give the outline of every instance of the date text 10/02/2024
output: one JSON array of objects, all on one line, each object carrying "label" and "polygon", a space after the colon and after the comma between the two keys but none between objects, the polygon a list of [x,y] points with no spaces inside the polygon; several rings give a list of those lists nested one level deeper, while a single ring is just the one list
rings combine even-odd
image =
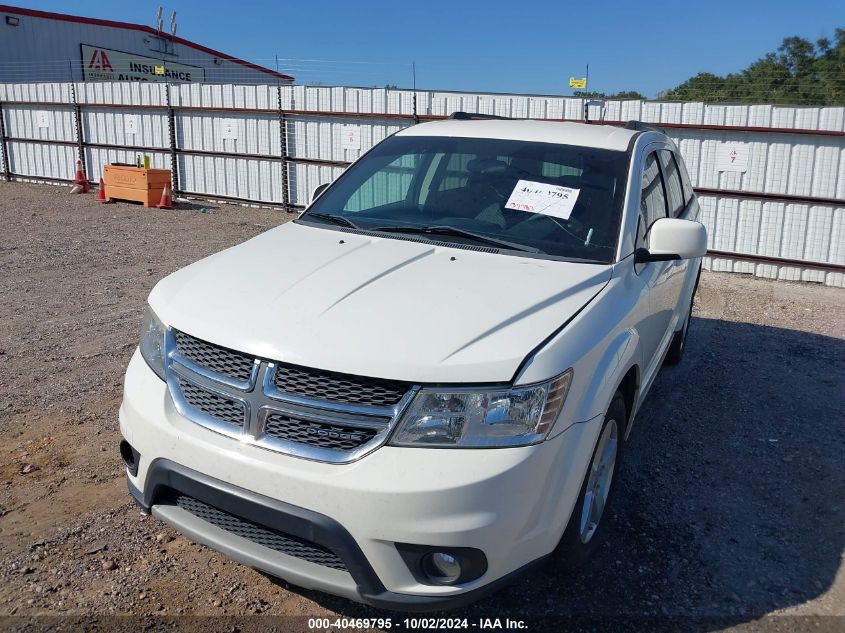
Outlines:
[{"label": "date text 10/02/2024", "polygon": [[403,619],[381,618],[308,618],[308,628],[312,630],[347,629],[364,629],[377,628],[385,630],[393,629],[408,630],[433,630],[444,629],[467,630],[524,630],[528,628],[527,624],[522,620],[506,618],[480,618],[476,621],[465,618],[457,618],[412,617]]}]

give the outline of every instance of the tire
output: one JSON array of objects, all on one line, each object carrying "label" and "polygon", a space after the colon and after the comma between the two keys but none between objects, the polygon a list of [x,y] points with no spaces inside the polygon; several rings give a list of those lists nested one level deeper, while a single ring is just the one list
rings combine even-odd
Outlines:
[{"label": "tire", "polygon": [[664,360],[664,365],[671,366],[679,364],[683,358],[687,340],[693,305],[693,301],[691,298],[690,306],[683,324],[680,330],[675,333]]},{"label": "tire", "polygon": [[[622,391],[616,391],[607,412],[575,505],[570,519],[555,553],[555,557],[561,560],[569,567],[577,568],[585,564],[606,536],[609,509],[614,499],[616,476],[621,458],[627,418],[627,412]],[[593,514],[598,508],[590,502],[594,500],[598,501],[603,495],[604,501],[597,515]],[[607,463],[609,440],[613,440],[612,461]],[[607,473],[606,486],[596,486],[604,479],[600,473]]]}]

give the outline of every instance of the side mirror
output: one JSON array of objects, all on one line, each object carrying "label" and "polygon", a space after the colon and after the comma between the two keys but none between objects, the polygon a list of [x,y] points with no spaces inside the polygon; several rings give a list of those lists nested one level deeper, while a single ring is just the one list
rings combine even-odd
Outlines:
[{"label": "side mirror", "polygon": [[313,191],[311,196],[310,203],[317,199],[322,192],[329,186],[329,183],[324,183],[317,186]]},{"label": "side mirror", "polygon": [[707,250],[707,235],[705,227],[699,222],[689,220],[670,218],[662,218],[654,222],[650,230],[649,247],[637,249],[635,256],[635,263],[643,263],[653,261],[663,261],[692,259],[704,256]]}]

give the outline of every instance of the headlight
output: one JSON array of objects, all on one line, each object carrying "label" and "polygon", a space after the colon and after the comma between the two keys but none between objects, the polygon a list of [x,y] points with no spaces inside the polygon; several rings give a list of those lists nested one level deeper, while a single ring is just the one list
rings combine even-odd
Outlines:
[{"label": "headlight", "polygon": [[571,381],[572,369],[545,383],[507,389],[421,389],[403,417],[391,441],[391,445],[425,447],[500,447],[532,444],[545,439],[564,403]]},{"label": "headlight", "polygon": [[165,380],[165,371],[164,367],[165,351],[165,339],[166,327],[158,318],[150,307],[145,306],[143,326],[139,348],[142,356],[153,371],[163,380]]}]

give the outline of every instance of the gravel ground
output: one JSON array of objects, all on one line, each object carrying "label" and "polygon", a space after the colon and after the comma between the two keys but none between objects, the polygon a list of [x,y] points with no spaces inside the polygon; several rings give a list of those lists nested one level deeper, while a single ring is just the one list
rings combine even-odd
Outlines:
[{"label": "gravel ground", "polygon": [[[548,629],[551,621],[582,629],[765,630],[845,630],[845,427],[845,291],[830,288],[705,273],[701,281],[686,357],[679,367],[663,369],[635,424],[621,471],[609,539],[588,567],[576,573],[553,564],[452,617],[525,619],[532,630]],[[97,205],[91,196],[69,196],[65,187],[0,182],[0,505],[0,612],[0,629],[147,628],[176,624],[201,630],[305,629],[304,616],[391,616],[339,599],[285,587],[202,546],[192,544],[156,520],[145,516],[129,501],[117,448],[122,375],[137,341],[141,308],[155,281],[186,264],[290,219],[276,210],[184,203],[175,211],[151,210],[128,204]]]}]

